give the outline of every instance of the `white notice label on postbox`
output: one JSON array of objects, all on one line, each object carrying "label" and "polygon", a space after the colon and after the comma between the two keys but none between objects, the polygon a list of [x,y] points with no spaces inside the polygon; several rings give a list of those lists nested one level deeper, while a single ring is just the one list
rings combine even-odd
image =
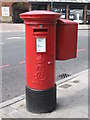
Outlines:
[{"label": "white notice label on postbox", "polygon": [[36,38],[36,51],[39,52],[46,52],[46,39],[44,38]]}]

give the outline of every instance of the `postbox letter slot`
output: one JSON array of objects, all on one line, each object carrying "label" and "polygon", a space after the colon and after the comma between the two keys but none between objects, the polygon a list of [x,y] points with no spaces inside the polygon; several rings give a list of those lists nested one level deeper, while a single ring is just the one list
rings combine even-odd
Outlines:
[{"label": "postbox letter slot", "polygon": [[33,29],[34,34],[36,32],[48,32],[48,29]]}]

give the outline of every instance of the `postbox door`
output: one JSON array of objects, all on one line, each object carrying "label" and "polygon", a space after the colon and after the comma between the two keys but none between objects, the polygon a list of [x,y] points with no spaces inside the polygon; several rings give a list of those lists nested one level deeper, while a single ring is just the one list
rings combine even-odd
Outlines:
[{"label": "postbox door", "polygon": [[[54,83],[54,60],[55,60],[55,41],[54,41],[55,35],[54,34],[55,29],[53,29],[54,26],[53,25],[50,25],[50,27],[48,28],[39,29],[38,27],[36,31],[35,29],[29,26],[31,30],[30,31],[32,31],[32,34],[33,34],[31,39],[31,37],[29,39],[27,38],[27,42],[26,43],[27,43],[27,48],[26,49],[27,52],[26,53],[27,53],[26,57],[27,59],[26,62],[29,62],[26,64],[26,68],[28,73],[27,73],[27,84],[30,88],[33,88],[33,89],[35,88],[41,90],[44,89],[44,90],[48,88],[50,88],[53,87],[55,83]],[[27,56],[27,55],[30,55],[30,56]],[[32,56],[31,58],[30,56]],[[30,49],[28,50],[28,49]],[[28,27],[28,26],[27,27]],[[29,34],[29,33],[28,33]],[[31,33],[30,33],[31,34]],[[53,35],[52,34],[53,34]],[[28,52],[29,52],[29,53]],[[29,71],[29,72],[28,72]]]}]

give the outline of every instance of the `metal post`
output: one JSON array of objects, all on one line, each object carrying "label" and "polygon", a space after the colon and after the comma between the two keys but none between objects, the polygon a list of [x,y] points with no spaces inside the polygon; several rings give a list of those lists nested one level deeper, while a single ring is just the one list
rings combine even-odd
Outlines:
[{"label": "metal post", "polygon": [[84,24],[86,24],[87,16],[87,5],[85,5],[84,10]]},{"label": "metal post", "polygon": [[51,11],[53,11],[53,0],[51,0]]},{"label": "metal post", "polygon": [[68,19],[69,15],[69,4],[67,4],[66,9],[66,19]]},{"label": "metal post", "polygon": [[50,4],[47,5],[47,10],[50,11]]},{"label": "metal post", "polygon": [[32,5],[30,3],[29,5],[29,11],[33,10],[32,9]]}]

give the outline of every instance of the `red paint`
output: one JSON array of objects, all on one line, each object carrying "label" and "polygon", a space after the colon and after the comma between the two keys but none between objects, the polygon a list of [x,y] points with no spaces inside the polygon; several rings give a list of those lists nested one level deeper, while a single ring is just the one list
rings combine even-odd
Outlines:
[{"label": "red paint", "polygon": [[56,60],[66,60],[74,58],[76,58],[77,52],[77,38],[78,24],[72,21],[63,19],[59,19],[57,22],[57,26],[56,39]]},{"label": "red paint", "polygon": [[80,50],[76,50],[79,52],[85,51],[87,49],[78,49]]},{"label": "red paint", "polygon": [[11,66],[9,64],[5,64],[7,65],[0,66],[0,69]]},{"label": "red paint", "polygon": [[25,61],[20,61],[19,64],[25,64]]},{"label": "red paint", "polygon": [[[26,39],[26,75],[27,83],[26,83],[28,87],[33,89],[40,90],[45,90],[54,87],[55,83],[55,72],[54,74],[55,68],[55,53],[56,55],[55,50],[56,32],[56,21],[60,16],[60,14],[52,12],[46,11],[32,11],[20,15],[21,18],[25,20]],[[46,47],[45,45],[46,51],[47,52],[38,52],[37,54],[36,43],[37,38],[45,38],[46,42]]]}]

